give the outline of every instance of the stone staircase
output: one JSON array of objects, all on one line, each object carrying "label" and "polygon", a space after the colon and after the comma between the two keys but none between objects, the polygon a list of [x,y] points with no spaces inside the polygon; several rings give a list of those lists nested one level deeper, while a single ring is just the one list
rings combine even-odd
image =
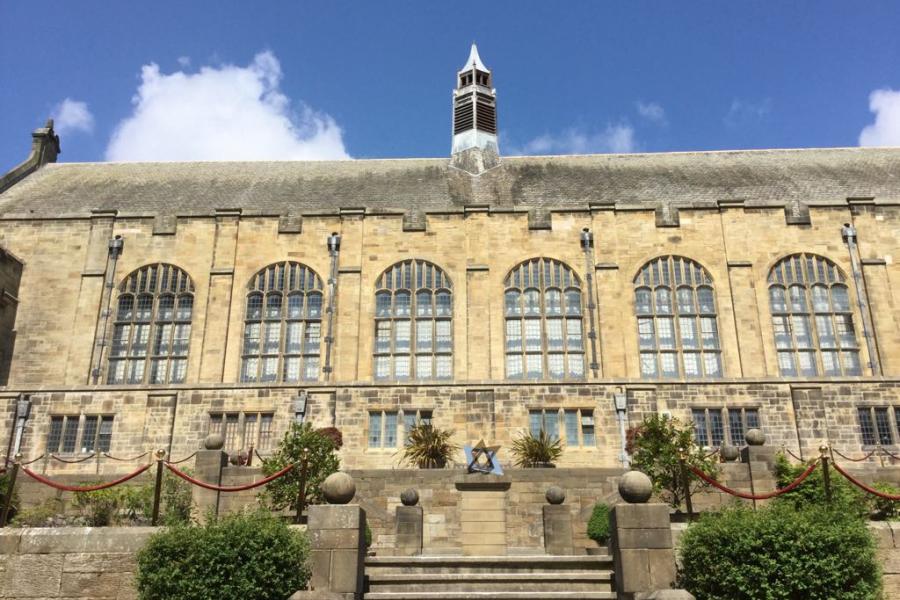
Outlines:
[{"label": "stone staircase", "polygon": [[526,555],[522,556],[424,556],[402,557],[368,557],[365,564],[366,584],[364,598],[368,600],[487,599],[576,599],[583,600],[616,599],[612,559],[609,555],[591,556],[585,555],[573,556]]}]

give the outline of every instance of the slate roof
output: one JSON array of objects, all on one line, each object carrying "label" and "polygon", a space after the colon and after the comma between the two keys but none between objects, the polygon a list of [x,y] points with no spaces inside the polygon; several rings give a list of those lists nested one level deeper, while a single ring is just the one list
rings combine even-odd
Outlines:
[{"label": "slate roof", "polygon": [[587,209],[590,204],[615,204],[617,208],[651,208],[667,202],[676,207],[716,206],[719,201],[743,200],[746,206],[775,206],[794,203],[845,205],[847,197],[875,197],[877,203],[896,203],[900,197],[900,148],[840,148],[832,149],[770,150],[535,157],[503,157],[500,166],[474,177],[451,166],[448,158],[379,160],[247,162],[50,163],[0,195],[0,217],[70,217],[90,215],[92,210],[118,210],[120,215],[210,215],[217,209],[242,209],[244,213],[269,215],[331,213],[340,208],[366,208],[369,213],[461,211],[465,205],[489,205],[496,209]]}]

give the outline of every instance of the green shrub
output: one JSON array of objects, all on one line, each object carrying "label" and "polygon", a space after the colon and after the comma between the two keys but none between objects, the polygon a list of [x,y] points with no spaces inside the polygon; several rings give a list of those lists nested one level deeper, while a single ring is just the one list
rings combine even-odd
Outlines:
[{"label": "green shrub", "polygon": [[[293,423],[279,444],[278,448],[273,455],[263,461],[262,469],[266,476],[273,474],[291,464],[299,464],[303,456],[304,448],[308,449],[306,500],[307,504],[317,504],[323,501],[320,485],[329,475],[339,470],[341,462],[336,452],[333,432],[321,432],[313,429],[310,423]],[[262,501],[274,510],[279,510],[289,507],[296,512],[300,485],[300,473],[298,468],[265,486],[259,496]]]},{"label": "green shrub", "polygon": [[[872,518],[879,520],[896,520],[900,519],[900,501],[892,500],[873,496],[871,497],[872,509]],[[900,495],[900,488],[892,485],[886,482],[876,482],[872,487],[880,492],[892,495]]]},{"label": "green shrub", "polygon": [[[8,472],[0,475],[0,511],[2,511],[5,504],[6,498],[8,491],[10,478],[10,474]],[[10,506],[10,515],[14,515],[19,507],[19,500],[17,490],[13,490]]]},{"label": "green shrub", "polygon": [[609,514],[610,508],[606,503],[599,502],[594,505],[587,527],[587,536],[599,545],[606,543],[609,538],[610,525],[609,520]]},{"label": "green shrub", "polygon": [[152,537],[138,555],[137,588],[141,600],[245,600],[283,600],[306,585],[310,572],[308,564],[309,544],[305,533],[291,529],[281,520],[263,511],[228,516],[200,527],[179,526],[165,529]]},{"label": "green shrub", "polygon": [[403,451],[403,460],[408,464],[421,468],[442,468],[451,460],[459,447],[450,441],[454,433],[453,430],[444,430],[435,427],[429,422],[419,422],[410,429]]},{"label": "green shrub", "polygon": [[[858,489],[830,467],[831,508],[863,518],[867,517],[871,508],[871,500],[866,493]],[[820,465],[799,487],[777,498],[776,502],[789,504],[798,510],[813,507],[826,508],[827,504],[824,481],[824,469]],[[774,471],[777,487],[782,488],[794,481],[809,465],[802,463],[792,464],[782,452],[776,455]]]},{"label": "green shrub", "polygon": [[371,547],[373,540],[373,535],[370,527],[367,522],[365,525],[365,532],[364,530],[366,548]]},{"label": "green shrub", "polygon": [[[642,423],[628,432],[627,450],[631,456],[631,468],[645,473],[652,481],[655,494],[676,509],[680,508],[684,498],[684,488],[679,457],[680,451],[684,450],[687,464],[696,468],[713,477],[717,474],[715,458],[706,455],[703,449],[697,446],[694,441],[694,428],[690,423],[682,424],[679,420],[663,415],[654,414],[645,418]],[[707,485],[694,476],[690,476],[691,494]]]},{"label": "green shrub", "polygon": [[804,599],[874,600],[880,597],[881,582],[879,565],[875,553],[875,542],[864,521],[842,512],[819,509],[796,510],[788,504],[775,504],[757,511],[742,507],[729,508],[717,513],[706,513],[682,535],[680,547],[681,566],[678,583],[701,600],[759,600]]},{"label": "green shrub", "polygon": [[[122,505],[126,492],[117,488],[108,488],[89,492],[79,492],[74,494],[72,505],[80,510],[90,526],[96,527],[109,526],[117,519],[119,510]],[[99,482],[80,483],[80,486],[94,485]]]},{"label": "green shrub", "polygon": [[524,432],[512,442],[511,451],[515,459],[515,464],[520,467],[528,468],[553,464],[559,459],[563,452],[559,438],[551,436],[541,428],[539,435],[534,435],[532,431]]},{"label": "green shrub", "polygon": [[61,518],[63,510],[62,503],[54,498],[46,500],[40,504],[27,509],[20,510],[12,521],[11,526],[19,528],[24,527],[50,527],[55,525],[56,520]]},{"label": "green shrub", "polygon": [[[168,471],[164,476],[161,494],[160,511],[160,523],[168,526],[185,525],[191,523],[193,507],[194,508],[191,484]],[[184,469],[185,474],[192,475],[192,469]],[[151,510],[152,514],[152,486],[151,489]]]}]

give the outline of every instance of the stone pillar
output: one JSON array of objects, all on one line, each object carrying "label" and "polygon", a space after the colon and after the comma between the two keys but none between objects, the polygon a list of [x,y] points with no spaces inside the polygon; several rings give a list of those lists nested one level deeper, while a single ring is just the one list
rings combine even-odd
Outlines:
[{"label": "stone pillar", "polygon": [[566,495],[564,490],[557,486],[551,486],[546,493],[546,498],[550,504],[543,506],[543,527],[545,552],[550,555],[573,555],[573,532],[571,511],[568,506],[563,505]]},{"label": "stone pillar", "polygon": [[422,554],[423,542],[423,508],[417,505],[419,498],[417,490],[409,488],[400,494],[401,501],[403,505],[396,508],[396,537],[395,546],[396,554],[402,556],[413,556]]},{"label": "stone pillar", "polygon": [[[765,446],[766,436],[760,429],[749,429],[745,435],[747,446],[741,449],[741,461],[746,464],[751,493],[756,494],[766,493],[775,489],[776,483],[774,476],[775,461],[778,450],[775,446]],[[754,506],[761,502],[765,503],[769,501],[755,501]]]},{"label": "stone pillar", "polygon": [[652,483],[646,475],[637,471],[629,471],[620,480],[619,493],[625,502],[615,505],[610,512],[610,546],[615,568],[615,578],[618,598],[626,600],[637,600],[651,597],[654,592],[671,588],[675,579],[676,567],[668,505],[660,503],[647,503],[652,494]]},{"label": "stone pillar", "polygon": [[[224,437],[219,434],[210,434],[204,441],[204,449],[198,451],[195,458],[195,477],[202,481],[221,486],[223,468],[227,465],[228,455],[222,449],[224,445]],[[205,489],[198,486],[192,486],[192,499],[197,511],[199,519],[202,523],[210,512],[218,516],[220,497],[220,492]]]},{"label": "stone pillar", "polygon": [[362,598],[364,579],[364,564],[366,552],[365,532],[366,524],[366,512],[357,504],[349,504],[355,494],[355,483],[347,473],[334,473],[323,482],[322,491],[329,505],[313,505],[308,508],[308,528],[312,549],[312,572],[310,581],[311,591],[318,594],[330,593],[348,600]]}]

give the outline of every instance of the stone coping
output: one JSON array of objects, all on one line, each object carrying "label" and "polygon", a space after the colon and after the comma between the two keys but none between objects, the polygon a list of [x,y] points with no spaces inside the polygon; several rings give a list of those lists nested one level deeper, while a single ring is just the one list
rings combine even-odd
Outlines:
[{"label": "stone coping", "polygon": [[452,388],[557,387],[600,387],[623,386],[629,389],[654,389],[658,387],[690,386],[757,385],[785,385],[797,388],[821,387],[828,385],[857,384],[900,384],[900,377],[887,375],[824,378],[780,377],[712,378],[651,380],[635,378],[606,378],[582,380],[481,380],[434,382],[395,381],[391,382],[354,380],[341,382],[255,383],[241,384],[234,382],[150,386],[146,385],[76,385],[24,386],[0,387],[0,397],[13,397],[21,393],[32,393],[137,392],[154,393],[203,391],[248,390],[270,389],[275,390],[308,390],[320,392],[336,391],[340,389],[396,388],[403,389]]}]

